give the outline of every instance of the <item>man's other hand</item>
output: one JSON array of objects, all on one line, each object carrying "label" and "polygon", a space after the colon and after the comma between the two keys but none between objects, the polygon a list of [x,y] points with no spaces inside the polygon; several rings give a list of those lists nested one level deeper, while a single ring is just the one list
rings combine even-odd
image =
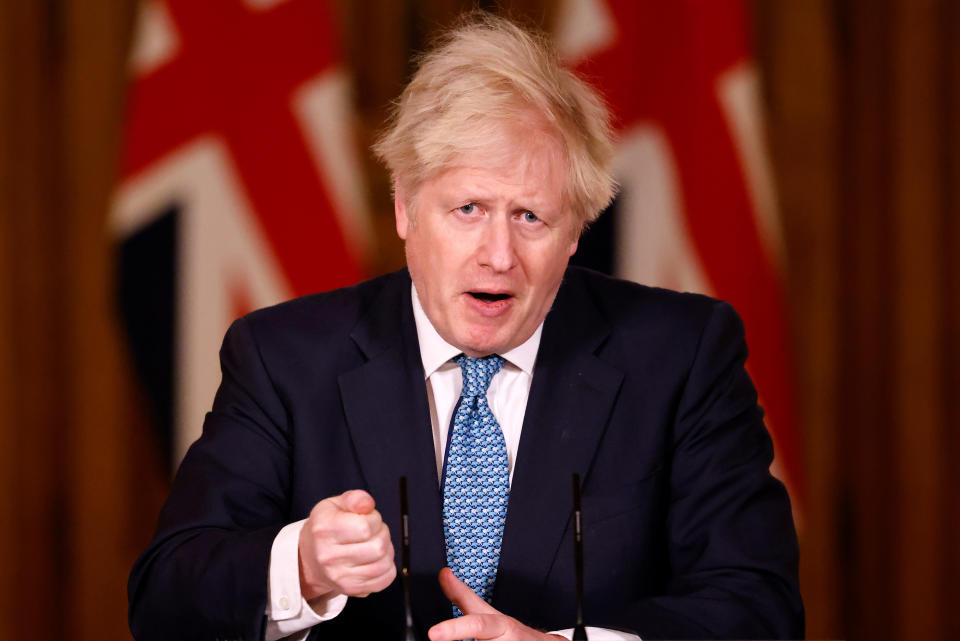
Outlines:
[{"label": "man's other hand", "polygon": [[443,568],[439,575],[439,582],[446,597],[463,612],[464,616],[447,620],[433,626],[428,632],[431,641],[453,641],[463,639],[514,641],[531,641],[562,640],[564,637],[544,633],[525,626],[515,619],[499,612],[471,590],[468,586],[459,580],[449,568]]},{"label": "man's other hand", "polygon": [[357,597],[363,597],[382,590],[391,584],[396,575],[394,552],[388,528],[375,508],[374,499],[364,490],[350,490],[340,495],[324,499],[315,505],[299,536],[299,568],[302,595],[308,600],[320,597],[331,597],[341,594]]}]

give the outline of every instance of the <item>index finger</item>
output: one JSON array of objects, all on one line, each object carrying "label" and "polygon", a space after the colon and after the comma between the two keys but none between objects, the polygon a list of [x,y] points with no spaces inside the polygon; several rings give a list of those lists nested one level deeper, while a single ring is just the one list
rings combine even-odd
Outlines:
[{"label": "index finger", "polygon": [[361,543],[373,539],[378,536],[389,535],[383,531],[386,527],[379,512],[375,510],[367,514],[359,514],[342,511],[334,516],[332,522],[332,531],[334,540],[339,543]]}]

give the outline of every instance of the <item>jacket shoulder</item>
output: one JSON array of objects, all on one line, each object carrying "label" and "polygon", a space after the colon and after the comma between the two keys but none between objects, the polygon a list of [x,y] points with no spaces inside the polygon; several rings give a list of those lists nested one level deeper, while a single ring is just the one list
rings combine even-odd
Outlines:
[{"label": "jacket shoulder", "polygon": [[736,317],[736,313],[728,303],[705,295],[654,287],[612,277],[584,268],[570,267],[565,278],[565,285],[570,291],[571,297],[587,297],[615,331],[635,331],[650,332],[660,328],[673,332],[682,331],[700,332],[703,327],[718,310]]},{"label": "jacket shoulder", "polygon": [[410,286],[409,277],[405,269],[359,283],[355,285],[296,298],[249,313],[242,319],[257,337],[268,340],[270,336],[277,337],[284,336],[295,341],[308,334],[313,341],[340,336],[346,337],[375,302],[385,294],[399,296]]}]

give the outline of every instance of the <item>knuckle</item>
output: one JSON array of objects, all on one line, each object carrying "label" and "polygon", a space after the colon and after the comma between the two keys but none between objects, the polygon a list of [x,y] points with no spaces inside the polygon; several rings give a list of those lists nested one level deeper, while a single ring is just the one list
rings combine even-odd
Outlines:
[{"label": "knuckle", "polygon": [[349,578],[350,572],[348,568],[337,562],[332,562],[324,566],[325,573],[331,580],[341,584]]},{"label": "knuckle", "polygon": [[330,548],[326,546],[320,546],[315,553],[315,558],[320,565],[326,566],[333,566],[336,560],[335,556]]},{"label": "knuckle", "polygon": [[313,522],[321,522],[329,519],[332,513],[334,513],[335,507],[329,499],[325,499],[314,505],[308,518]]},{"label": "knuckle", "polygon": [[347,572],[345,572],[342,568],[336,567],[331,569],[327,572],[327,576],[330,582],[334,584],[344,592],[350,582],[350,578]]},{"label": "knuckle", "polygon": [[397,575],[397,570],[396,566],[393,562],[393,558],[388,558],[384,560],[385,566],[385,573],[391,577],[391,578]]},{"label": "knuckle", "polygon": [[318,514],[311,516],[305,527],[315,537],[322,537],[327,535],[331,525],[330,514]]},{"label": "knuckle", "polygon": [[384,587],[391,584],[393,582],[397,575],[396,567],[391,564],[388,568],[383,578],[384,583]]},{"label": "knuckle", "polygon": [[350,596],[364,597],[369,595],[372,591],[370,586],[365,582],[359,580],[354,577],[349,582],[349,586],[343,591]]},{"label": "knuckle", "polygon": [[357,573],[362,581],[376,581],[387,569],[380,567],[379,563],[375,563],[364,567],[363,571]]},{"label": "knuckle", "polygon": [[376,531],[370,524],[369,520],[365,519],[361,519],[358,525],[358,533],[364,540],[373,538],[376,533]]},{"label": "knuckle", "polygon": [[353,539],[356,535],[356,524],[349,514],[340,514],[331,528],[331,538],[340,542],[347,542]]},{"label": "knuckle", "polygon": [[395,574],[395,569],[391,563],[384,563],[382,560],[374,564],[370,571],[370,579],[379,581],[389,578],[390,582]]}]

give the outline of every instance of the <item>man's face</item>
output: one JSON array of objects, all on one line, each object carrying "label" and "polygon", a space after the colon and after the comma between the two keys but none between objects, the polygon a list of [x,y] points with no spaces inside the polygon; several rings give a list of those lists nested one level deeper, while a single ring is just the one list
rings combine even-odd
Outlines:
[{"label": "man's face", "polygon": [[472,357],[505,352],[525,342],[548,313],[570,257],[577,248],[578,225],[562,198],[566,166],[555,141],[539,129],[519,125],[506,127],[481,150],[464,156],[460,162],[423,183],[409,212],[399,191],[395,204],[398,235],[405,240],[407,265],[427,316],[443,339]]}]

